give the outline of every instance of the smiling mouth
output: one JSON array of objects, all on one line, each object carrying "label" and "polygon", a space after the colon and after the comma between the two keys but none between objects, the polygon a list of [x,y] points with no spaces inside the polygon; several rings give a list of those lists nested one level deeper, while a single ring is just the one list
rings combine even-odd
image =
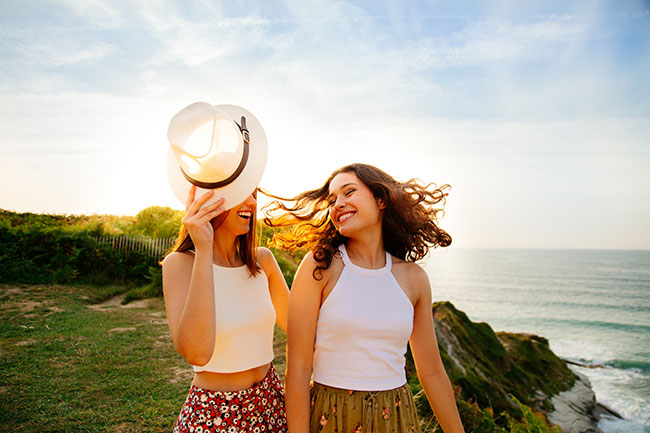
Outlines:
[{"label": "smiling mouth", "polygon": [[355,212],[350,211],[352,212],[347,212],[343,214],[341,214],[338,218],[338,222],[341,223],[347,220],[352,217],[355,213]]},{"label": "smiling mouth", "polygon": [[239,211],[241,212],[237,212],[237,215],[242,218],[248,220],[252,217],[252,212],[250,211]]}]

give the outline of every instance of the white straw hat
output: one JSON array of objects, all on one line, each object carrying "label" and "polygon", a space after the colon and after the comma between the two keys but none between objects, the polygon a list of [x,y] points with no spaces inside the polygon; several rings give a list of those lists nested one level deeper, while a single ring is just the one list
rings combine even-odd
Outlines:
[{"label": "white straw hat", "polygon": [[257,187],[265,168],[267,157],[267,144],[265,132],[256,117],[242,107],[231,105],[213,105],[203,102],[196,102],[183,109],[171,119],[168,130],[168,139],[170,143],[167,159],[167,172],[170,185],[177,198],[185,205],[192,184],[197,186],[195,199],[211,190],[215,190],[215,195],[205,203],[212,203],[222,196],[225,200],[224,207],[229,209],[243,202]]}]

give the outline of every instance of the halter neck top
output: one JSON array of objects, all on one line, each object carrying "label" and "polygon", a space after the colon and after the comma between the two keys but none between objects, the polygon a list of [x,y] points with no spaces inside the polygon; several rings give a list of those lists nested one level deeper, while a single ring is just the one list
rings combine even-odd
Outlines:
[{"label": "halter neck top", "polygon": [[216,322],[216,339],[213,353],[209,362],[202,366],[192,366],[195,372],[205,371],[223,373],[239,372],[268,363],[273,359],[273,338],[276,316],[269,292],[267,277],[263,270],[255,276],[251,276],[247,266],[233,267],[224,267],[213,264]]},{"label": "halter neck top", "polygon": [[320,308],[317,325],[313,367],[313,380],[324,385],[351,390],[372,391],[393,389],[406,384],[405,365],[405,354],[413,326],[414,309],[412,304],[391,272],[392,262],[390,254],[386,252],[386,265],[380,269],[366,269],[352,263],[347,254],[345,246],[338,247],[345,265],[336,284]]}]

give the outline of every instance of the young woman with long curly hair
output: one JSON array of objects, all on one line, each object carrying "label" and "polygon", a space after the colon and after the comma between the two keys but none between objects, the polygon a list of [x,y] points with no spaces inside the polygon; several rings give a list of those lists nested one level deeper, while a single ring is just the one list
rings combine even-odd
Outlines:
[{"label": "young woman with long curly hair", "polygon": [[457,433],[463,430],[451,386],[440,357],[433,325],[431,288],[425,271],[414,262],[423,258],[431,247],[450,245],[452,237],[436,225],[449,187],[422,186],[418,181],[399,182],[378,168],[364,164],[352,164],[334,171],[322,187],[301,194],[289,200],[279,199],[266,206],[267,225],[288,228],[277,232],[272,242],[282,248],[308,250],[295,276],[289,300],[288,351],[286,382],[286,400],[288,423],[291,433],[342,432],[421,432],[416,408],[405,374],[405,355],[409,341],[420,382],[445,433]]}]

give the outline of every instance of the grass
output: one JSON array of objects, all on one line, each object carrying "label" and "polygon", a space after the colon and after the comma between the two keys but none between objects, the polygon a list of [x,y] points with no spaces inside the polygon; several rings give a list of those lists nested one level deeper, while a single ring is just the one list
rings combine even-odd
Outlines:
[{"label": "grass", "polygon": [[[10,286],[2,285],[0,291],[0,432],[170,432],[187,394],[192,375],[191,369],[172,345],[166,321],[162,299],[156,298],[121,305],[121,297],[112,298],[126,291],[127,287],[58,286],[54,285]],[[276,367],[281,376],[284,371],[284,334],[279,328],[276,332]]]},{"label": "grass", "polygon": [[[192,376],[191,368],[176,351],[171,342],[161,298],[145,299],[123,305],[122,301],[129,288],[125,286],[37,285],[0,285],[0,432],[100,432],[119,433],[142,432],[170,432],[187,394]],[[518,421],[506,414],[495,416],[491,409],[482,409],[474,402],[465,401],[457,387],[457,402],[467,431],[486,432],[560,432],[550,428],[543,418],[523,405],[524,419]],[[274,345],[276,369],[283,379],[286,364],[285,349],[286,335],[276,327]],[[441,429],[428,409],[420,412],[425,432],[437,432]],[[506,416],[507,426],[497,426],[495,419]]]}]

